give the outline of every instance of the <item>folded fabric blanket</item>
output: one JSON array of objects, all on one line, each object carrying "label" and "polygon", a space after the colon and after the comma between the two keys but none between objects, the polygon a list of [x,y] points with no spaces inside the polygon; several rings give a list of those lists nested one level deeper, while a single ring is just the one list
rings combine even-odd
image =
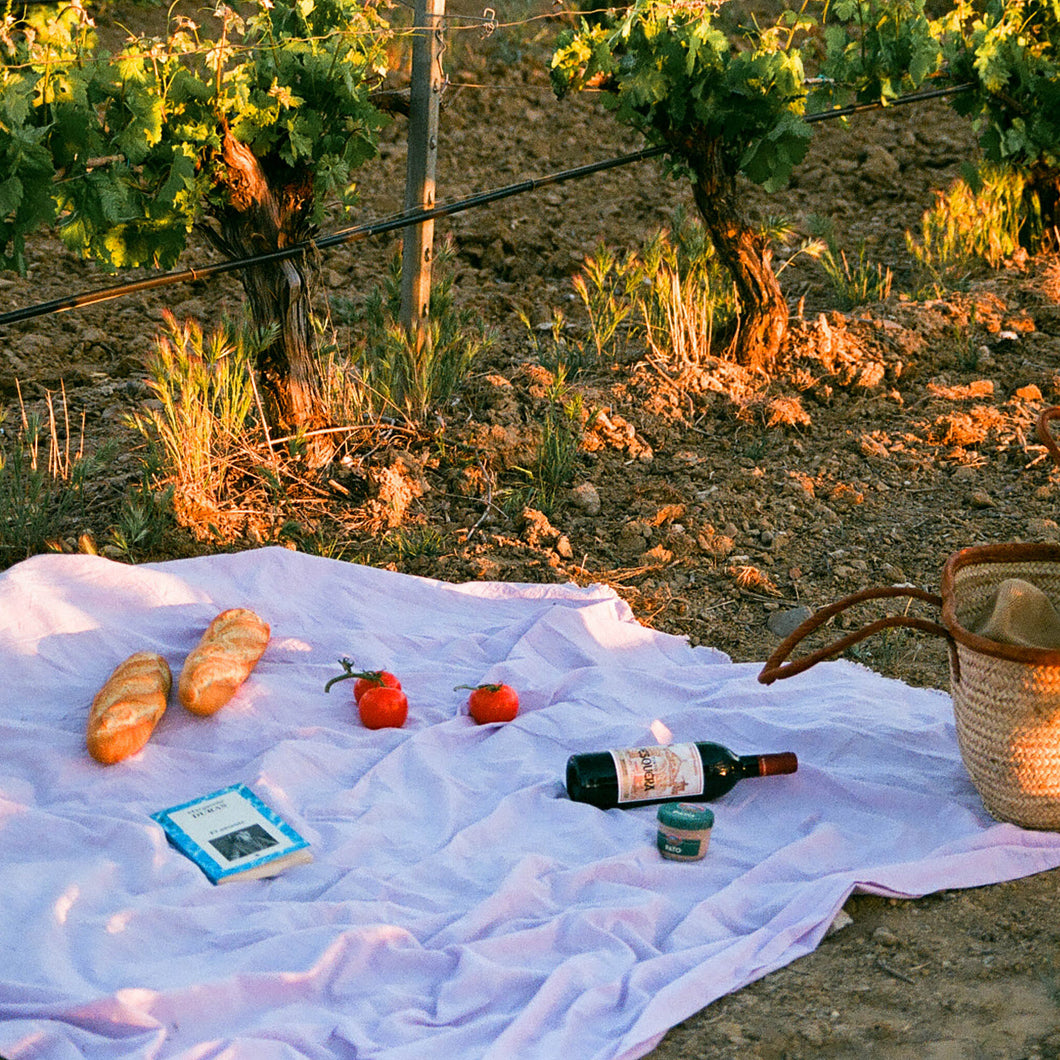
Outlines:
[{"label": "folded fabric blanket", "polygon": [[[84,1058],[475,1058],[640,1058],[674,1025],[718,998],[814,949],[852,890],[908,896],[1011,879],[1060,865],[1060,835],[996,823],[986,814],[960,763],[948,695],[904,686],[848,662],[829,663],[768,688],[756,683],[757,667],[643,627],[610,588],[496,583],[448,584],[272,548],[136,567],[88,556],[38,556],[0,574],[0,1025],[0,1052],[7,1060]],[[691,863],[662,859],[655,846],[656,807],[602,811],[567,799],[562,778],[570,754],[650,743],[657,719],[679,740],[714,740],[741,754],[794,750],[801,764],[795,775],[745,780],[712,805],[716,819],[706,858]],[[102,767],[85,750],[85,722],[92,697],[117,663],[137,650],[159,652],[176,675],[210,619],[230,606],[251,608],[271,625],[272,640],[249,680],[213,718],[192,716],[174,698],[144,750],[120,763]],[[272,878],[213,886],[195,864],[171,847],[150,814],[235,783],[245,783],[311,842],[314,859]],[[350,681],[323,693],[342,657],[399,674],[411,704],[405,727],[371,731],[358,724]],[[521,711],[511,723],[477,726],[466,714],[463,685],[507,681],[520,692]]]}]

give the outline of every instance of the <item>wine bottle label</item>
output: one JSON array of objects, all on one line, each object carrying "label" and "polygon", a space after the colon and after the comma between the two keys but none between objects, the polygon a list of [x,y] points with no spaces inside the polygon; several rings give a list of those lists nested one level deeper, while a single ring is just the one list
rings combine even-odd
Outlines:
[{"label": "wine bottle label", "polygon": [[611,751],[615,766],[618,784],[618,803],[624,803],[662,799],[695,797],[704,791],[704,777],[702,760],[694,743],[665,746],[653,746]]}]

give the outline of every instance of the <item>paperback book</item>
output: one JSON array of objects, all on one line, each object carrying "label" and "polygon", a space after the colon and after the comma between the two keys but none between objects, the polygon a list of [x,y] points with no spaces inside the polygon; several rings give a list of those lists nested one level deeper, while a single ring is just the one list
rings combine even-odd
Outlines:
[{"label": "paperback book", "polygon": [[214,885],[236,880],[272,877],[292,865],[312,861],[308,842],[244,784],[237,784],[150,815],[163,829],[170,843],[199,866]]}]

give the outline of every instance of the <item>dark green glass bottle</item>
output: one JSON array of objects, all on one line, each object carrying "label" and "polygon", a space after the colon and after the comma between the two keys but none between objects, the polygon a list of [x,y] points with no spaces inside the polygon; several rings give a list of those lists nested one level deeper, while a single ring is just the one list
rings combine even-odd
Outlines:
[{"label": "dark green glass bottle", "polygon": [[722,745],[709,741],[576,754],[569,758],[566,769],[566,787],[570,799],[605,809],[620,806],[641,805],[671,801],[698,802],[716,799],[730,790],[742,779],[794,773],[797,769],[797,756],[792,752],[738,756]]}]

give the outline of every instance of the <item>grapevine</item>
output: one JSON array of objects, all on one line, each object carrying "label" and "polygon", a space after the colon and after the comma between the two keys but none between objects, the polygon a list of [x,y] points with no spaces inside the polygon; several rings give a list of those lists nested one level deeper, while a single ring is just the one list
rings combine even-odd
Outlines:
[{"label": "grapevine", "polygon": [[[244,15],[222,4],[201,24],[171,8],[164,36],[132,36],[115,55],[96,47],[91,20],[79,0],[61,8],[35,7],[24,17],[5,16],[0,32],[0,252],[7,267],[25,268],[24,237],[38,226],[54,222],[66,243],[80,253],[116,267],[173,265],[196,226],[228,257],[246,257],[302,242],[311,235],[329,199],[353,202],[353,172],[373,155],[383,116],[368,96],[385,71],[389,29],[374,3],[355,0],[264,0]],[[258,355],[271,425],[287,433],[323,425],[309,308],[310,262],[289,259],[243,271],[242,278],[253,322],[261,332],[277,336]]]},{"label": "grapevine", "polygon": [[773,26],[743,28],[724,22],[730,4],[685,0],[640,0],[625,14],[564,31],[558,39],[552,65],[553,86],[558,95],[589,88],[602,89],[615,119],[640,131],[651,144],[663,146],[671,173],[691,178],[693,197],[722,264],[730,270],[739,300],[741,318],[733,349],[740,363],[767,371],[777,359],[787,328],[788,310],[771,266],[772,248],[746,213],[737,189],[737,179],[750,179],[770,191],[783,186],[810,146],[808,111],[817,117],[853,103],[890,103],[927,84],[938,90],[974,88],[952,96],[952,107],[978,121],[985,158],[1026,172],[1034,202],[1028,206],[1052,226],[1060,222],[1060,85],[1055,51],[1060,37],[1060,10],[1054,0],[960,0],[952,11],[933,21],[925,15],[924,0],[841,0],[782,13]]},{"label": "grapevine", "polygon": [[988,162],[1017,171],[1026,177],[1027,215],[1038,217],[1047,230],[1060,224],[1060,6],[1047,0],[991,0],[974,6],[961,0],[936,26],[955,77],[975,82],[976,91],[953,101],[953,108],[977,121],[983,153]]},{"label": "grapevine", "polygon": [[747,218],[739,197],[736,178],[741,174],[770,189],[782,187],[808,148],[812,129],[803,121],[806,87],[801,55],[791,44],[802,21],[750,31],[739,49],[720,28],[714,7],[700,3],[639,0],[623,18],[567,32],[560,37],[552,65],[552,85],[559,96],[588,87],[602,87],[616,119],[640,131],[651,144],[663,146],[671,173],[691,179],[694,199],[719,257],[733,278],[741,304],[742,323],[733,343],[737,360],[755,370],[769,370],[775,361],[787,329],[788,309],[771,265],[772,251],[766,236]]}]

